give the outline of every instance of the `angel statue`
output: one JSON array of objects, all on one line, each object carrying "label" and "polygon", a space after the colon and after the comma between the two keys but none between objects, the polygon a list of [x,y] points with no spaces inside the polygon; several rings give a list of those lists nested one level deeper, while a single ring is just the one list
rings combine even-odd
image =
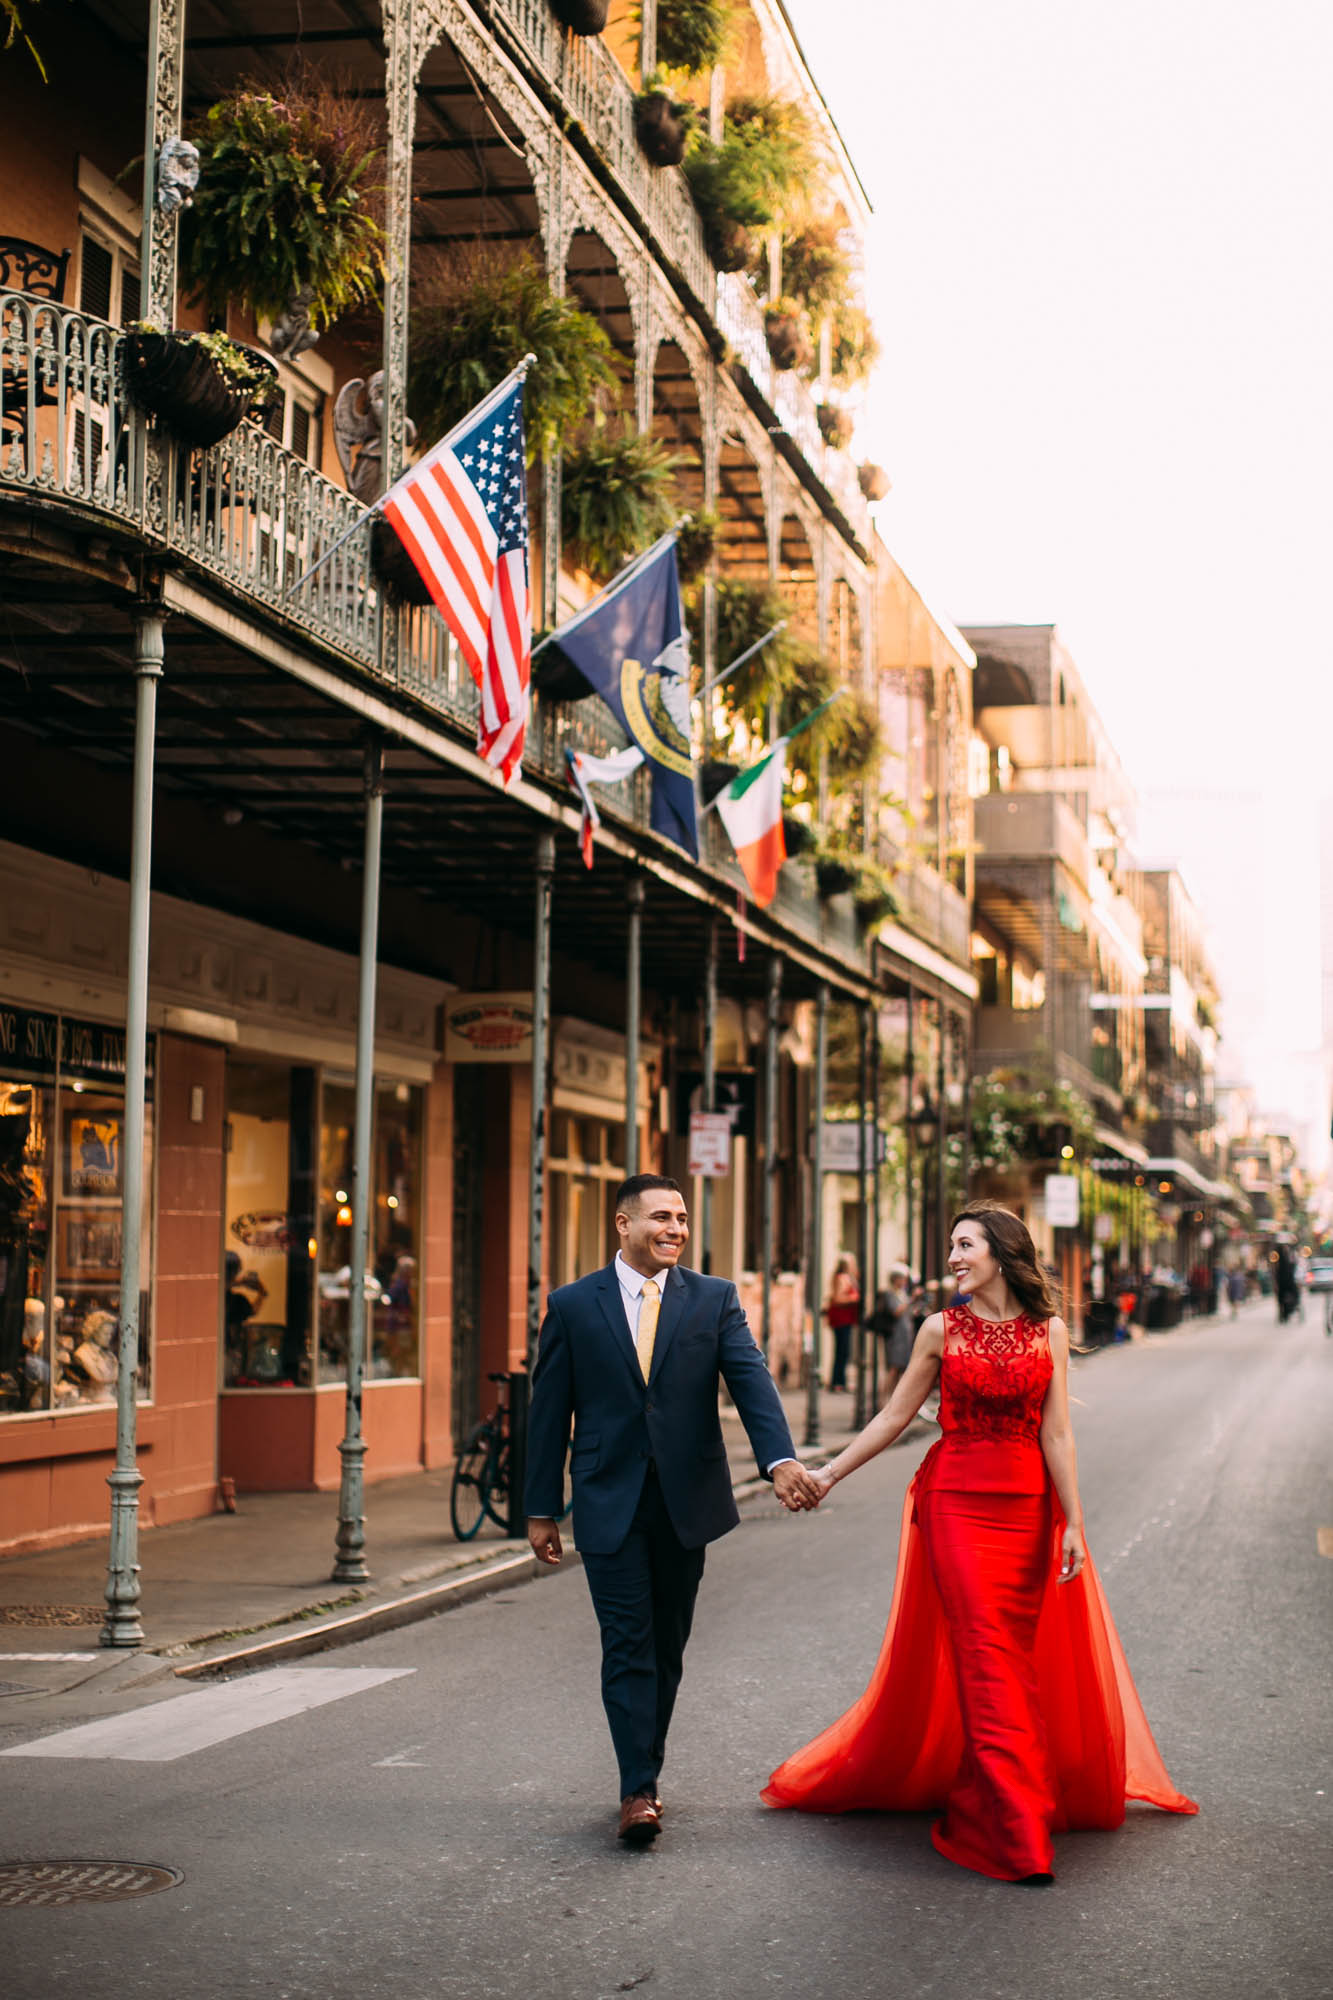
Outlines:
[{"label": "angel statue", "polygon": [[[383,370],[377,371],[367,380],[359,378],[347,382],[337,397],[333,413],[334,441],[349,492],[368,506],[383,492]],[[409,418],[406,425],[406,443],[409,450],[415,443],[416,429]]]}]

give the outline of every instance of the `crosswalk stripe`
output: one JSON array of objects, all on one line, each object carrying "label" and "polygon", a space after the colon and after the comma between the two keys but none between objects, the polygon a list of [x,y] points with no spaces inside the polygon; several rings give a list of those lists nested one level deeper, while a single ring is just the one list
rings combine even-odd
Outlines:
[{"label": "crosswalk stripe", "polygon": [[414,1672],[413,1668],[358,1669],[289,1667],[271,1669],[177,1697],[130,1712],[83,1725],[4,1750],[0,1756],[163,1762],[177,1759],[267,1725]]}]

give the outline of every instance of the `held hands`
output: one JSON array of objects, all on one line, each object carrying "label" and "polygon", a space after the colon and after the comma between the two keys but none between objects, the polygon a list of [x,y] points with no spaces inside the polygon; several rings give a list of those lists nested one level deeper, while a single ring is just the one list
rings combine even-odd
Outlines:
[{"label": "held hands", "polygon": [[1057,1576],[1057,1583],[1065,1583],[1075,1579],[1081,1572],[1088,1556],[1081,1529],[1066,1525],[1061,1541],[1061,1566]]},{"label": "held hands", "polygon": [[533,1517],[528,1520],[528,1538],[534,1555],[539,1562],[549,1566],[557,1566],[562,1558],[562,1543],[557,1523],[553,1518]]},{"label": "held hands", "polygon": [[817,1476],[798,1461],[790,1460],[776,1466],[773,1471],[772,1480],[776,1498],[790,1511],[809,1511],[817,1506],[824,1490],[818,1484]]}]

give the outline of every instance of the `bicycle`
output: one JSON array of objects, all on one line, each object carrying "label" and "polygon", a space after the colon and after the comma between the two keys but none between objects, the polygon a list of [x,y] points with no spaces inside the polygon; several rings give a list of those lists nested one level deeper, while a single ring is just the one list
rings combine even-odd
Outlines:
[{"label": "bicycle", "polygon": [[506,1534],[510,1532],[511,1442],[509,1392],[509,1376],[505,1373],[490,1373],[487,1379],[498,1386],[497,1405],[490,1415],[475,1425],[458,1457],[453,1474],[450,1498],[450,1515],[455,1537],[462,1542],[475,1538],[487,1516]]}]

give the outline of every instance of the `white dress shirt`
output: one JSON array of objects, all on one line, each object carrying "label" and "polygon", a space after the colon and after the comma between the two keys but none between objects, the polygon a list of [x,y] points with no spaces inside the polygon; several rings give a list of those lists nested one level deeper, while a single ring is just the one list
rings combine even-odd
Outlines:
[{"label": "white dress shirt", "polygon": [[[637,1364],[637,1333],[644,1286],[648,1279],[629,1265],[618,1250],[614,1262],[627,1322],[627,1329]],[[672,1267],[664,1267],[653,1274],[653,1281],[657,1283],[660,1301],[665,1299],[666,1280]],[[783,1457],[770,1463],[767,1469],[770,1475],[779,1464],[796,1462],[793,1458]]]}]

